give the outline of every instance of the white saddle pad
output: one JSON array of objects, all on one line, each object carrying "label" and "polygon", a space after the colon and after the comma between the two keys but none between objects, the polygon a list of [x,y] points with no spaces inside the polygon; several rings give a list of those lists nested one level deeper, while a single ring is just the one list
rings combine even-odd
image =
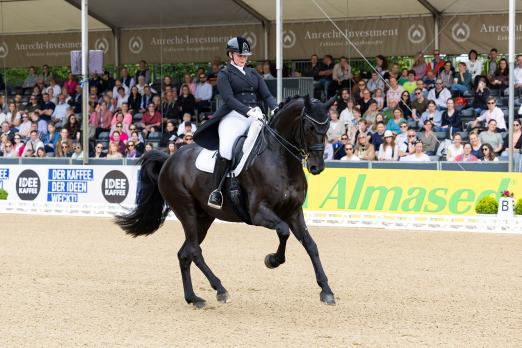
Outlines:
[{"label": "white saddle pad", "polygon": [[[233,176],[237,177],[241,172],[250,154],[259,135],[263,125],[262,121],[253,121],[249,129],[247,137],[244,141],[242,151],[243,155],[239,163],[233,171],[229,172],[228,176]],[[199,154],[196,160],[195,164],[196,168],[204,172],[213,173],[216,159],[217,151],[207,150],[209,149],[203,149]]]}]

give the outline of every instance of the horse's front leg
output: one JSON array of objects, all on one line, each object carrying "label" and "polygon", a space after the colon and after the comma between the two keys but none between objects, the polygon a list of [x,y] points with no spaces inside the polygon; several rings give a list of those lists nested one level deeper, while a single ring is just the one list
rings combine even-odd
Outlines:
[{"label": "horse's front leg", "polygon": [[265,258],[265,265],[269,268],[275,268],[285,262],[286,243],[290,234],[289,225],[280,218],[270,209],[264,205],[260,204],[253,215],[252,221],[254,225],[276,230],[279,240],[279,244],[276,253],[268,254]]},{"label": "horse's front leg", "polygon": [[300,210],[288,220],[288,223],[292,232],[305,248],[312,262],[316,276],[317,283],[321,287],[320,300],[325,303],[331,305],[335,305],[335,297],[328,283],[328,279],[324,271],[321,263],[317,246],[315,242],[309,233],[305,222],[302,209],[298,209]]}]

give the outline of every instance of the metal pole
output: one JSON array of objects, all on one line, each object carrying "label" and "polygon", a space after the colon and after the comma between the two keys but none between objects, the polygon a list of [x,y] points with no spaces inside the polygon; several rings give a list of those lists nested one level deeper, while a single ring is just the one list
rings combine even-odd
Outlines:
[{"label": "metal pole", "polygon": [[264,22],[263,26],[264,28],[264,59],[267,60],[268,60],[268,46],[269,48],[268,41],[268,26],[271,24],[268,22]]},{"label": "metal pole", "polygon": [[434,16],[434,49],[437,50],[439,49],[439,16]]},{"label": "metal pole", "polygon": [[114,71],[113,77],[117,79],[119,76],[120,55],[119,47],[120,45],[120,31],[121,30],[117,29],[113,31],[114,52],[114,53],[115,73]]},{"label": "metal pole", "polygon": [[282,0],[276,0],[276,59],[277,81],[277,103],[281,103],[283,98],[282,97],[282,53]]},{"label": "metal pole", "polygon": [[514,86],[514,71],[515,49],[515,0],[509,0],[509,48],[508,52],[509,70],[509,91],[508,110],[509,114],[508,133],[508,140],[509,144],[508,157],[509,165],[508,163],[509,172],[513,172],[513,134],[514,112],[514,95],[515,91]]},{"label": "metal pole", "polygon": [[89,131],[88,96],[89,92],[88,65],[88,51],[89,53],[88,44],[88,0],[82,0],[81,5],[81,14],[82,36],[81,55],[82,53],[82,80],[81,84],[82,88],[82,130],[83,128],[82,136],[83,140],[82,144],[83,152],[83,164],[88,164],[89,158]]}]

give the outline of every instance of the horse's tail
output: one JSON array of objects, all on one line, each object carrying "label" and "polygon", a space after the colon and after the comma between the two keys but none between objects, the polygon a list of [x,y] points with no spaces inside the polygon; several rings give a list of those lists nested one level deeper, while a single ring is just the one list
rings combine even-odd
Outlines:
[{"label": "horse's tail", "polygon": [[141,167],[139,179],[140,183],[136,207],[128,212],[115,217],[115,223],[121,227],[126,233],[136,237],[142,235],[148,235],[154,233],[164,222],[169,212],[169,208],[159,190],[158,183],[158,179],[161,168],[169,156],[165,153],[154,150],[144,154],[140,161]]}]

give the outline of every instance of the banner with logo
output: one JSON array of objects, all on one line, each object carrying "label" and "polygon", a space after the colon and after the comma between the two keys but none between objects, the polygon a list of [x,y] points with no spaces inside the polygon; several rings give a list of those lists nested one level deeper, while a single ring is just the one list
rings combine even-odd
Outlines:
[{"label": "banner with logo", "polygon": [[[508,34],[509,30],[508,23],[508,15],[494,14],[496,15],[475,15],[453,16],[442,16],[440,28],[440,48],[442,53],[449,54],[457,54],[468,53],[470,49],[474,49],[481,53],[488,54],[491,48],[497,48],[500,53],[508,53]],[[515,35],[515,47],[521,52],[522,38],[522,21],[520,16],[516,16]]]},{"label": "banner with logo", "polygon": [[133,166],[49,166],[41,165],[31,166],[9,165],[0,165],[0,187],[8,192],[8,200],[14,200],[44,202],[98,203],[132,204],[135,202],[137,186],[137,167]]},{"label": "banner with logo", "polygon": [[501,191],[508,190],[515,193],[515,197],[522,197],[522,173],[465,172],[449,171],[380,170],[327,168],[324,172],[317,176],[308,175],[309,189],[305,209],[320,211],[339,211],[382,212],[404,214],[475,215],[474,207],[477,201],[488,195],[494,195],[498,197]]},{"label": "banner with logo", "polygon": [[253,59],[264,57],[264,38],[262,26],[258,24],[250,25],[216,26],[197,27],[141,30],[125,30],[121,32],[121,63],[126,64],[131,64],[143,59],[150,63],[163,63],[168,64],[182,62],[208,62],[217,57],[223,60],[226,56],[226,44],[231,37],[242,36],[248,40],[254,53]]},{"label": "banner with logo", "polygon": [[[76,50],[81,50],[81,32],[73,33],[33,34],[28,35],[24,34],[14,35],[0,35],[0,65],[7,67],[24,67],[33,65],[40,66],[44,64],[52,65],[70,65],[70,52]],[[104,51],[104,63],[109,64],[114,64],[114,42],[112,33],[109,31],[94,31],[89,33],[89,49]]]},{"label": "banner with logo", "polygon": [[[283,46],[285,59],[301,59],[308,58],[314,53],[320,56],[330,54],[336,57],[343,56],[359,58],[357,51],[347,42],[346,37],[359,49],[364,56],[374,56],[379,54],[388,55],[413,55],[419,51],[429,51],[433,49],[434,35],[434,23],[432,17],[423,16],[410,18],[376,18],[361,20],[335,21],[341,32],[330,22],[283,23]],[[275,58],[275,41],[270,39],[269,56]],[[275,24],[271,29],[271,33],[275,33]]]}]

